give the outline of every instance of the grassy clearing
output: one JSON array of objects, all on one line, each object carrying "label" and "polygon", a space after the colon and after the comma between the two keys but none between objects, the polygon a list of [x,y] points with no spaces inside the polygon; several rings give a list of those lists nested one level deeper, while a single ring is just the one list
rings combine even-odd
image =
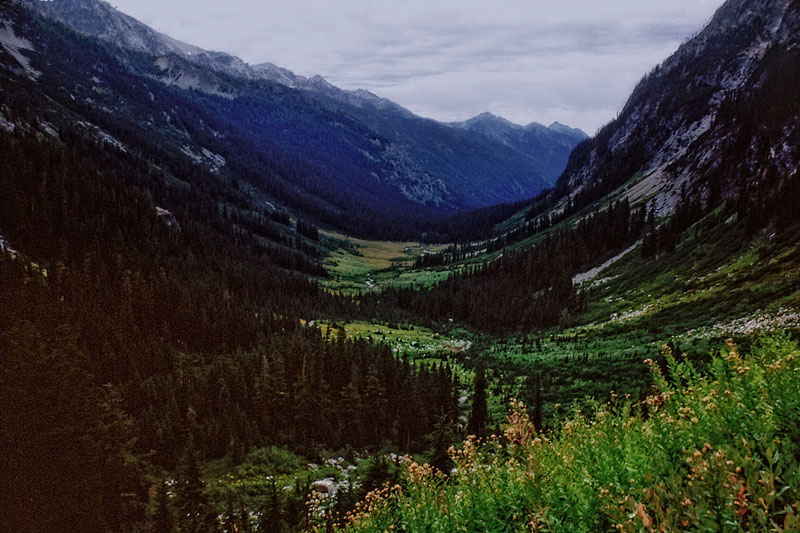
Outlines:
[{"label": "grassy clearing", "polygon": [[358,321],[332,324],[326,321],[318,322],[323,335],[336,336],[338,331],[343,328],[348,337],[357,338],[371,338],[376,341],[384,343],[392,347],[395,353],[413,358],[437,355],[448,355],[461,352],[471,346],[470,335],[464,329],[446,333],[437,333],[430,329],[411,325],[402,327],[395,325]]},{"label": "grassy clearing", "polygon": [[473,375],[460,362],[463,355],[472,346],[474,336],[466,330],[454,329],[445,333],[436,332],[430,329],[413,325],[402,325],[356,321],[344,323],[333,323],[326,321],[316,322],[323,334],[335,338],[342,330],[348,338],[363,338],[389,345],[397,356],[406,358],[419,365],[434,365],[448,362],[462,383],[471,382]]},{"label": "grassy clearing", "polygon": [[444,245],[428,245],[416,242],[371,241],[349,237],[345,235],[321,230],[322,235],[327,238],[331,248],[324,262],[324,266],[331,276],[331,280],[326,280],[322,283],[327,289],[349,293],[385,288],[389,286],[404,286],[411,285],[428,286],[446,278],[449,273],[446,269],[416,270],[412,268],[415,259],[425,253],[432,253],[445,249]]},{"label": "grassy clearing", "polygon": [[468,439],[459,450],[451,451],[456,469],[448,478],[426,466],[408,461],[405,479],[395,487],[372,493],[343,527],[349,531],[573,531],[798,531],[800,490],[800,348],[783,335],[757,341],[752,353],[744,356],[735,345],[729,343],[704,372],[666,352],[666,376],[658,365],[650,365],[656,390],[641,403],[614,399],[598,408],[591,418],[576,411],[551,432],[539,433],[521,404],[515,404],[502,435],[480,444]]},{"label": "grassy clearing", "polygon": [[[606,400],[612,391],[637,398],[642,397],[652,384],[644,362],[645,358],[657,358],[663,345],[668,339],[650,334],[645,330],[620,327],[594,327],[590,326],[548,331],[540,334],[500,339],[483,339],[477,341],[468,355],[487,368],[489,414],[495,423],[505,418],[510,398],[517,398],[533,404],[537,396],[535,376],[541,377],[542,418],[547,426],[555,422],[560,406],[577,405],[587,407],[595,400]],[[677,349],[690,351],[694,358],[698,355],[689,345],[681,344]]]},{"label": "grassy clearing", "polygon": [[240,498],[255,499],[266,496],[274,483],[279,490],[291,490],[299,480],[303,481],[313,475],[333,476],[336,469],[326,464],[320,472],[312,471],[307,459],[282,448],[271,446],[256,450],[244,457],[240,464],[234,465],[229,458],[210,462],[204,466],[204,475],[209,493],[219,495],[213,501],[224,501],[228,492],[235,492]]}]

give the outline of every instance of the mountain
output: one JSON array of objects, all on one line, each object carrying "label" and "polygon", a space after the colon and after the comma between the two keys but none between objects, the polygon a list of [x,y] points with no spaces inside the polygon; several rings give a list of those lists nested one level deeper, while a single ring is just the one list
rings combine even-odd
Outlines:
[{"label": "mountain", "polygon": [[[396,104],[364,90],[344,91],[318,76],[307,78],[270,63],[251,66],[230,54],[208,51],[182,43],[155,31],[100,0],[54,0],[49,2],[27,1],[28,6],[85,34],[117,46],[118,50],[105,49],[131,73],[151,78],[199,97],[198,93],[221,99],[218,103],[205,100],[205,111],[216,116],[231,132],[242,131],[270,151],[277,150],[315,169],[315,173],[328,175],[315,181],[313,194],[339,195],[348,189],[353,200],[335,201],[330,210],[347,215],[355,202],[368,207],[372,219],[395,222],[402,215],[417,223],[459,211],[531,198],[550,185],[566,163],[566,154],[577,142],[576,136],[558,136],[555,144],[542,140],[543,135],[527,134],[514,146],[469,129],[452,128],[432,120],[421,118]],[[319,221],[336,225],[329,215]]]},{"label": "mountain", "polygon": [[202,53],[202,49],[173,39],[150,28],[132,17],[118,11],[106,2],[85,2],[78,0],[66,0],[52,1],[32,0],[27,4],[66,23],[78,31],[108,41],[113,41],[124,48],[153,55],[164,55],[172,53],[187,55]]},{"label": "mountain", "polygon": [[556,122],[547,127],[535,122],[522,126],[487,112],[485,112],[463,122],[450,123],[452,127],[479,133],[504,145],[531,159],[538,173],[552,185],[564,170],[565,164],[574,147],[588,137],[583,131],[560,124]]},{"label": "mountain", "polygon": [[[494,227],[494,236],[465,243],[418,259],[417,266],[482,265],[451,277],[429,291],[409,291],[401,297],[407,305],[434,318],[440,309],[448,309],[453,319],[493,332],[567,324],[567,313],[582,314],[588,296],[602,292],[613,301],[624,301],[623,293],[640,304],[641,316],[664,314],[646,325],[651,331],[668,323],[683,329],[691,316],[701,320],[747,319],[742,312],[759,312],[778,301],[797,303],[797,280],[797,235],[794,231],[800,206],[800,0],[728,0],[705,28],[639,82],[617,119],[574,148],[566,169],[553,188]],[[463,124],[508,143],[524,129],[492,115],[481,115]],[[582,284],[624,260],[624,264],[597,289]],[[736,261],[759,246],[758,260],[748,263],[749,277],[739,275]],[[695,279],[712,279],[727,271],[725,280],[693,284]],[[678,286],[677,295],[692,287],[691,297],[669,296]],[[634,311],[623,307],[613,312],[622,314]],[[603,301],[589,301],[593,306],[604,308]],[[724,295],[717,293],[720,283],[727,288]],[[771,279],[770,268],[783,274]],[[765,247],[760,238],[774,243]]]},{"label": "mountain", "polygon": [[800,62],[800,2],[789,0],[733,0],[725,3],[701,32],[684,43],[672,56],[656,67],[639,82],[617,118],[574,151],[556,187],[555,197],[563,203],[570,202],[574,209],[581,208],[613,191],[635,202],[648,200],[658,216],[673,213],[681,198],[696,198],[706,204],[743,194],[769,176],[787,176],[795,174],[800,160],[800,130],[798,84],[798,66]]}]

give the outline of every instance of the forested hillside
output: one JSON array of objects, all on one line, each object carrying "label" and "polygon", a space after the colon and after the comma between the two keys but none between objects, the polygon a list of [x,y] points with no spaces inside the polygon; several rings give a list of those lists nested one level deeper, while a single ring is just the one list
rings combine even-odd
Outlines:
[{"label": "forested hillside", "polygon": [[[219,208],[220,193],[202,172],[189,178],[192,187],[166,187],[168,174],[94,138],[90,132],[62,129],[58,140],[33,128],[27,133],[1,133],[4,180],[3,233],[8,250],[3,255],[3,530],[48,531],[56,524],[73,524],[76,529],[128,530],[146,523],[147,490],[154,467],[175,469],[188,448],[198,462],[225,456],[240,457],[254,447],[278,443],[307,454],[317,446],[367,446],[394,442],[410,450],[428,448],[425,437],[440,419],[452,419],[458,385],[448,368],[413,368],[377,344],[322,337],[319,330],[300,326],[299,317],[340,312],[353,303],[326,294],[300,274],[285,269],[293,254],[268,244],[230,219],[230,207]],[[171,206],[175,220],[159,216],[157,204]]]}]

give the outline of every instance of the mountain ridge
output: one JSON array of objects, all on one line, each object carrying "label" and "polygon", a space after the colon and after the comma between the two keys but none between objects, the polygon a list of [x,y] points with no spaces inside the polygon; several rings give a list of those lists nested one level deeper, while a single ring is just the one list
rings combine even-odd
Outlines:
[{"label": "mountain ridge", "polygon": [[[462,143],[479,144],[473,152],[484,153],[499,152],[499,159],[487,165],[474,160],[464,165],[465,153],[458,157],[446,156],[447,150],[434,153],[417,141],[422,136],[440,144],[449,135],[438,122],[418,116],[398,104],[363,89],[349,90],[340,89],[320,76],[305,77],[272,63],[249,65],[240,59],[224,52],[207,51],[175,40],[154,30],[117,10],[102,0],[54,0],[47,2],[24,0],[29,5],[85,33],[118,45],[124,48],[157,56],[156,64],[169,72],[160,80],[186,90],[195,89],[219,96],[236,97],[236,91],[220,89],[218,81],[207,81],[212,76],[197,69],[205,69],[248,82],[268,81],[305,92],[312,97],[351,115],[378,133],[405,147],[414,158],[421,158],[421,164],[453,193],[460,187],[447,177],[454,173],[462,180],[472,173],[471,166],[487,176],[500,172],[492,180],[485,180],[482,188],[490,192],[494,184],[501,184],[505,191],[488,195],[486,200],[478,200],[484,194],[471,185],[473,191],[460,201],[470,207],[483,207],[496,203],[515,201],[534,196],[544,187],[552,185],[567,162],[568,151],[563,147],[577,144],[574,134],[554,129],[540,135],[537,141],[524,146],[497,148],[494,137],[486,136],[488,143],[473,136],[455,140]],[[403,122],[399,128],[395,121]],[[474,176],[465,181],[474,181]]]},{"label": "mountain ridge", "polygon": [[[655,212],[662,217],[672,213],[682,196],[695,196],[706,202],[720,194],[730,199],[746,186],[750,169],[729,169],[719,192],[711,185],[729,158],[724,156],[737,136],[759,136],[759,125],[747,126],[730,113],[736,105],[736,100],[746,93],[753,95],[762,89],[764,63],[776,57],[796,57],[798,1],[773,0],[757,3],[746,0],[737,0],[724,3],[706,27],[679,47],[677,51],[645,75],[632,92],[617,118],[599,130],[597,134],[575,151],[557,185],[555,197],[563,201],[586,205],[587,199],[596,199],[634,178],[634,183],[626,194],[633,201],[650,201]],[[774,149],[785,154],[790,166],[796,167],[800,154],[787,154],[782,146],[796,146],[797,116],[788,113],[780,127],[771,129],[786,131],[782,138],[768,141]],[[737,141],[748,145],[748,139]]]}]

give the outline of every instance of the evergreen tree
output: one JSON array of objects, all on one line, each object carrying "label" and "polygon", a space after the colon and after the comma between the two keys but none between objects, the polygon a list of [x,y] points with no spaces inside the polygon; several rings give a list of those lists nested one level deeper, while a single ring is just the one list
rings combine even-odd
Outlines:
[{"label": "evergreen tree", "polygon": [[242,502],[239,509],[239,528],[240,533],[251,533],[252,530],[250,516],[248,508],[245,506],[244,502]]},{"label": "evergreen tree", "polygon": [[51,331],[41,331],[29,322],[10,326],[4,309],[2,339],[3,352],[2,361],[3,448],[2,459],[2,530],[7,531],[46,531],[67,524],[78,530],[104,529],[109,530],[131,529],[144,520],[145,482],[139,458],[133,453],[129,422],[119,408],[113,389],[97,386],[87,368],[89,361],[77,344],[77,335],[68,326],[58,325]]},{"label": "evergreen tree", "polygon": [[386,482],[393,483],[398,481],[397,472],[392,470],[392,464],[383,453],[378,453],[371,459],[368,467],[365,473],[361,488],[362,496],[373,490],[382,487]]},{"label": "evergreen tree", "polygon": [[238,530],[237,517],[233,502],[233,498],[231,494],[226,495],[226,506],[225,511],[222,517],[223,521],[223,533],[236,533]]},{"label": "evergreen tree", "polygon": [[155,533],[172,533],[174,530],[174,519],[170,507],[168,490],[165,482],[160,480],[156,494],[155,508],[152,517],[152,523],[151,530]]},{"label": "evergreen tree", "polygon": [[258,532],[278,533],[284,530],[282,517],[283,513],[283,509],[281,500],[274,477],[271,481],[266,507],[259,513],[258,528]]},{"label": "evergreen tree", "polygon": [[428,437],[431,446],[429,451],[430,459],[430,465],[444,473],[449,473],[453,464],[449,454],[449,449],[452,445],[454,438],[452,427],[452,423],[445,414],[439,416],[434,426],[434,430]]},{"label": "evergreen tree", "polygon": [[176,506],[178,513],[178,526],[182,532],[199,533],[219,530],[215,514],[205,492],[205,484],[201,476],[198,460],[198,455],[191,437],[189,439],[178,470],[178,476],[175,490],[176,494]]},{"label": "evergreen tree", "polygon": [[483,436],[487,422],[488,414],[486,399],[486,382],[485,371],[482,366],[478,366],[475,372],[474,391],[473,395],[472,408],[468,421],[467,430],[467,434],[479,437]]},{"label": "evergreen tree", "polygon": [[364,429],[363,429],[365,420],[362,417],[364,405],[360,391],[360,381],[359,370],[357,366],[353,363],[350,373],[350,379],[346,387],[343,389],[341,401],[342,405],[341,419],[341,433],[344,440],[353,446],[359,447],[363,442]]}]

